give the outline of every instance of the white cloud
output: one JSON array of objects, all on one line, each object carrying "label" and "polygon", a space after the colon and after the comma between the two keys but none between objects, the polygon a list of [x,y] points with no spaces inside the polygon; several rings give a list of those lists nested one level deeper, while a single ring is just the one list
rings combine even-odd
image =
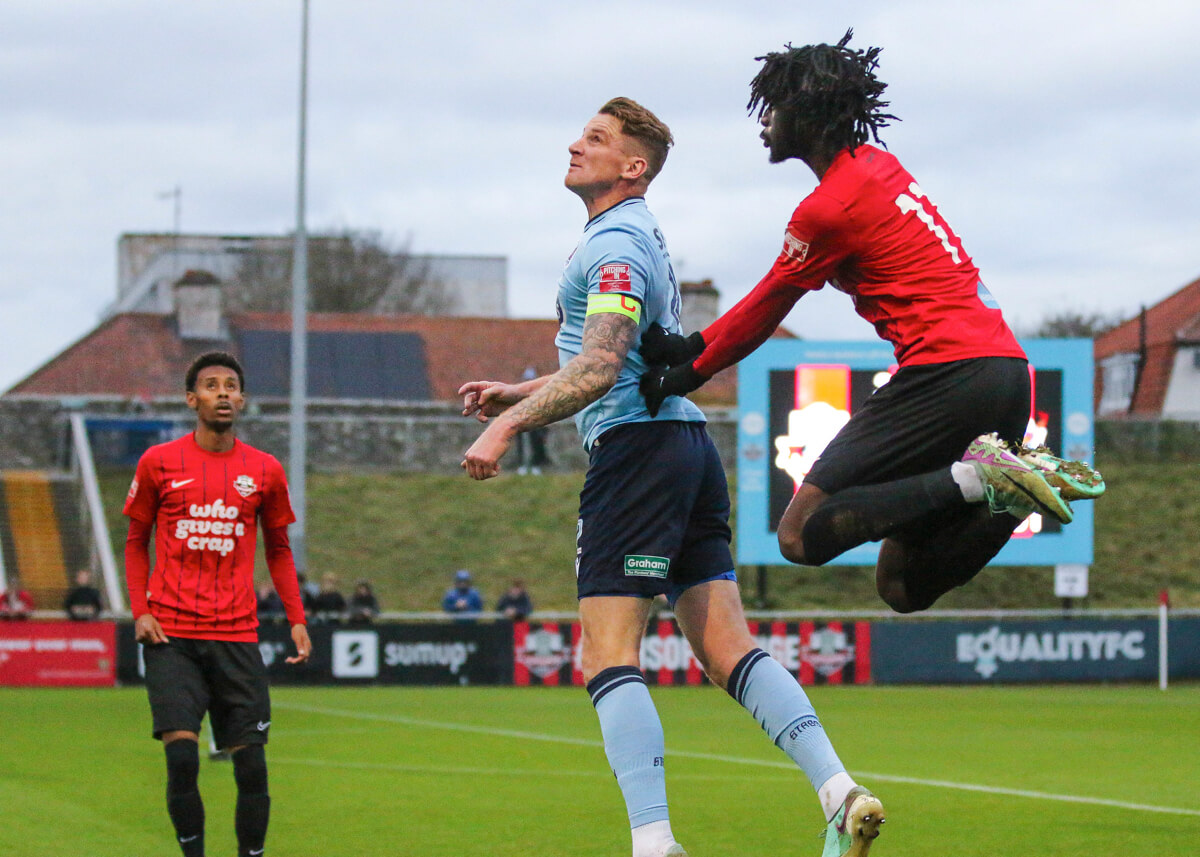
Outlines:
[{"label": "white cloud", "polygon": [[[900,121],[883,136],[958,230],[994,292],[1019,324],[1033,324],[1046,307],[1130,311],[1161,298],[1200,274],[1197,148],[1200,8],[1163,0],[1103,9],[1085,1],[972,4],[934,0],[852,0],[842,3],[611,2],[600,7],[538,0],[493,4],[453,0],[436,4],[313,0],[310,61],[309,224],[378,228],[424,251],[508,254],[513,308],[523,315],[551,315],[555,281],[584,221],[583,207],[561,187],[567,146],[599,103],[618,93],[642,100],[671,124],[679,144],[650,195],[684,279],[712,277],[729,307],[771,265],[787,215],[815,181],[802,164],[768,165],[744,109],[755,56],[790,42],[832,41],[853,24],[856,44],[882,44],[881,71]],[[115,244],[121,231],[169,231],[172,204],[156,194],[181,185],[184,230],[227,233],[286,232],[294,223],[300,5],[293,0],[164,4],[147,0],[7,0],[0,35],[0,89],[5,95],[0,182],[7,203],[0,210],[0,389],[7,387],[85,332],[115,294]],[[787,325],[806,336],[872,336],[842,296],[828,290],[801,301]]]}]

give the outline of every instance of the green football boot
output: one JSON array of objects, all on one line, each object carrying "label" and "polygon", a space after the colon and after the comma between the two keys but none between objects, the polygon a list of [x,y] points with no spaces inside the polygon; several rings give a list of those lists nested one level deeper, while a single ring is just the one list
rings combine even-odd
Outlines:
[{"label": "green football boot", "polygon": [[864,787],[856,786],[849,792],[842,806],[828,824],[824,834],[825,842],[821,857],[867,857],[871,844],[879,835],[881,825],[887,820],[881,801]]},{"label": "green football boot", "polygon": [[1101,474],[1083,461],[1063,459],[1054,455],[1047,446],[1029,447],[1022,445],[1016,450],[1017,457],[1040,472],[1047,482],[1059,491],[1061,497],[1067,501],[1096,499],[1104,493],[1106,486]]},{"label": "green football boot", "polygon": [[1035,511],[1055,518],[1065,524],[1072,522],[1073,514],[1069,505],[1061,496],[1058,490],[1050,485],[1041,469],[1035,468],[1020,458],[994,433],[978,436],[968,447],[961,461],[973,466],[983,484],[986,499],[992,512],[998,514],[1008,512],[1022,519]]}]

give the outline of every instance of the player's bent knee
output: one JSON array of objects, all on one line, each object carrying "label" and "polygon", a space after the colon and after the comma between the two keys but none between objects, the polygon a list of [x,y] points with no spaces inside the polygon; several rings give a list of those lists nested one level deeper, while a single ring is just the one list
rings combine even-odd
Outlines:
[{"label": "player's bent knee", "polygon": [[199,754],[197,741],[181,739],[165,743],[164,748],[166,758],[168,778],[167,787],[169,795],[189,794],[196,791],[199,771]]},{"label": "player's bent knee", "polygon": [[907,594],[902,588],[898,591],[894,588],[879,589],[880,596],[893,611],[900,614],[906,614],[916,612],[922,608],[913,605]]},{"label": "player's bent knee", "polygon": [[265,757],[265,747],[260,744],[251,744],[243,747],[232,754],[235,780],[239,793],[246,794],[265,794],[268,789],[267,767]]},{"label": "player's bent knee", "polygon": [[876,568],[876,587],[878,595],[893,611],[903,614],[910,613],[915,611],[910,594],[905,582],[903,573],[892,568],[886,563],[884,554],[889,551],[889,547],[895,547],[885,542],[881,555],[880,561]]},{"label": "player's bent knee", "polygon": [[780,551],[784,558],[793,564],[809,564],[806,558],[802,534],[798,532],[785,532],[781,530],[778,534],[778,540]]}]

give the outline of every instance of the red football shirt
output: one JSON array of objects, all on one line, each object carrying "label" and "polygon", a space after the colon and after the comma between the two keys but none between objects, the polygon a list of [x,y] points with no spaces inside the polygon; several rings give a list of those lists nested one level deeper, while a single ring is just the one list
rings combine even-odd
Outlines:
[{"label": "red football shirt", "polygon": [[[238,440],[229,452],[215,453],[202,449],[191,435],[150,448],[140,459],[123,511],[130,518],[155,527],[155,564],[147,582],[141,563],[127,562],[127,580],[134,618],[147,611],[153,614],[168,636],[241,641],[257,641],[257,600],[253,581],[258,520],[267,530],[284,527],[296,520],[289,499],[285,472],[277,459]],[[304,623],[304,613],[294,566],[288,549],[284,561],[269,562],[271,575],[291,624]]]},{"label": "red football shirt", "polygon": [[858,314],[874,325],[879,336],[893,344],[897,362],[903,366],[989,356],[1026,357],[962,244],[914,180],[894,156],[876,147],[865,145],[838,153],[816,189],[798,205],[785,232],[784,246],[773,267],[753,291],[703,332],[706,349],[693,365],[699,373],[707,377],[745,357],[766,340],[804,293],[822,288],[826,282],[851,296]]}]

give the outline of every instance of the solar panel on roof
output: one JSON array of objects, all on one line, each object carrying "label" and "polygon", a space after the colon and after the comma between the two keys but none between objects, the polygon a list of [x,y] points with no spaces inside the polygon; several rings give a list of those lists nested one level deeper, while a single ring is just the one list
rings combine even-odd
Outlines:
[{"label": "solar panel on roof", "polygon": [[[431,388],[424,340],[417,334],[402,332],[309,332],[307,340],[308,362],[308,394],[315,398],[368,399],[420,401],[429,399]],[[254,395],[285,396],[290,394],[291,340],[290,332],[248,330],[238,333],[241,356],[247,372],[247,392]]]}]

